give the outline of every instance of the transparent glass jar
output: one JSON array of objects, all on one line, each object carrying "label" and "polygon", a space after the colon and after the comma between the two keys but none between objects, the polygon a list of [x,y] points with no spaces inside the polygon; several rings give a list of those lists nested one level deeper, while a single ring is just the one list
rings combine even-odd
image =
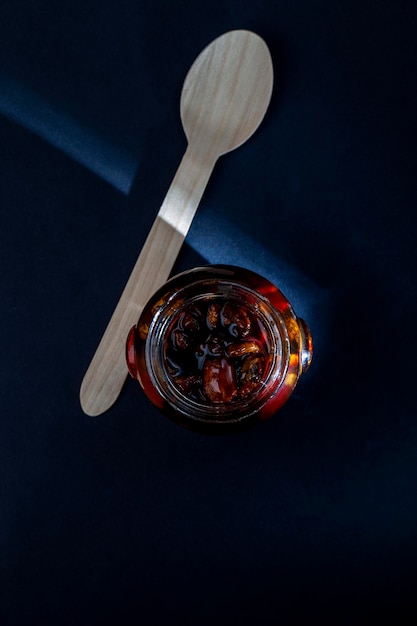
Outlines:
[{"label": "transparent glass jar", "polygon": [[156,292],[146,305],[137,324],[130,330],[126,344],[126,358],[130,375],[138,380],[147,397],[168,417],[182,426],[206,432],[228,432],[270,417],[288,400],[301,374],[310,366],[313,351],[311,334],[305,322],[296,316],[288,300],[271,282],[256,273],[239,267],[223,265],[213,265],[191,269],[172,278]]}]

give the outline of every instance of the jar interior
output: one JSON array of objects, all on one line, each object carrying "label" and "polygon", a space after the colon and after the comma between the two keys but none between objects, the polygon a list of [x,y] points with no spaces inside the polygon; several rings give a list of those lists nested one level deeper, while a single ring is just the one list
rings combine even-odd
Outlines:
[{"label": "jar interior", "polygon": [[146,342],[146,365],[153,383],[168,404],[185,415],[201,421],[239,421],[257,412],[277,390],[288,366],[289,342],[286,327],[279,313],[265,297],[245,285],[228,280],[207,279],[190,284],[170,295],[166,301],[156,312],[150,326]]}]

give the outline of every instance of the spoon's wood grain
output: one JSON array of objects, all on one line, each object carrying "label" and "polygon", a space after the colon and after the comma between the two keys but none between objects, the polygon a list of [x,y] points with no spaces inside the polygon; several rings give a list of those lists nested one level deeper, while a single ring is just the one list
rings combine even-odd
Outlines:
[{"label": "spoon's wood grain", "polygon": [[268,107],[272,91],[273,77],[272,63],[267,46],[259,36],[248,31],[239,30],[224,34],[213,42],[197,57],[185,79],[181,97],[181,117],[188,142],[188,147],[109,323],[82,382],[80,393],[81,407],[87,415],[96,416],[107,410],[117,398],[127,375],[125,356],[125,341],[130,328],[137,322],[143,308],[151,296],[168,278],[196,211],[218,156],[237,148],[250,137],[260,124]]},{"label": "spoon's wood grain", "polygon": [[118,397],[127,374],[127,367],[125,357],[125,342],[130,328],[137,322],[143,308],[151,296],[167,279],[184,240],[187,231],[211,173],[214,163],[207,160],[202,164],[198,164],[191,156],[192,151],[188,148],[143,247],[104,334],[82,382],[80,394],[81,405],[85,413],[92,416],[99,415],[109,408]]}]

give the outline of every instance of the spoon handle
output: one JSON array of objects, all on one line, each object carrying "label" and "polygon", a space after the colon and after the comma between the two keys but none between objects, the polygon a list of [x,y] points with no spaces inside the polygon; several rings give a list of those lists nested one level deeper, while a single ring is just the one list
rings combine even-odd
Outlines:
[{"label": "spoon handle", "polygon": [[174,178],[112,316],[83,379],[80,391],[80,400],[82,409],[87,415],[96,416],[106,411],[116,400],[121,390],[127,375],[127,367],[125,359],[125,341],[130,328],[136,324],[143,308],[151,296],[168,278],[190,226],[217,159],[209,155],[202,155],[189,144]]}]

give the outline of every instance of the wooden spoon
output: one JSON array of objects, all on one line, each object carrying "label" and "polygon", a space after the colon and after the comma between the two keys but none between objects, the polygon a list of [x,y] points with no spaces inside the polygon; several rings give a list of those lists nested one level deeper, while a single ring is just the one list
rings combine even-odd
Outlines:
[{"label": "wooden spoon", "polygon": [[202,51],[191,67],[185,79],[181,96],[181,117],[188,143],[186,151],[115,310],[82,382],[80,393],[81,407],[86,414],[93,416],[103,413],[116,401],[126,377],[125,342],[130,328],[136,324],[143,308],[151,296],[168,278],[218,157],[238,147],[252,135],[264,117],[271,97],[273,81],[273,69],[269,51],[264,41],[254,33],[242,29],[223,34]]}]

